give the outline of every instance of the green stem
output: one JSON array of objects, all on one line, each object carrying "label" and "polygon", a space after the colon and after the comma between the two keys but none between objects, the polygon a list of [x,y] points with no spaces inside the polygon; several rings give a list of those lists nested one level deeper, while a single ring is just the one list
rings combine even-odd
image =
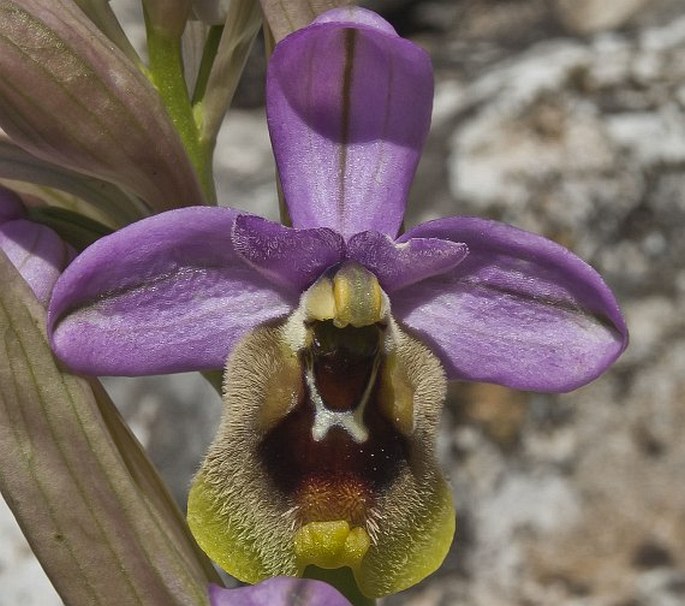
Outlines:
[{"label": "green stem", "polygon": [[145,13],[149,61],[150,79],[157,89],[166,107],[172,122],[179,134],[186,151],[196,171],[208,203],[216,203],[216,195],[212,167],[213,147],[202,144],[190,101],[184,74],[180,37],[161,31],[153,26]]},{"label": "green stem", "polygon": [[336,569],[324,569],[314,566],[308,566],[304,571],[303,577],[324,581],[336,588],[354,606],[375,606],[375,600],[367,597],[362,594],[353,576],[351,569],[347,567]]}]

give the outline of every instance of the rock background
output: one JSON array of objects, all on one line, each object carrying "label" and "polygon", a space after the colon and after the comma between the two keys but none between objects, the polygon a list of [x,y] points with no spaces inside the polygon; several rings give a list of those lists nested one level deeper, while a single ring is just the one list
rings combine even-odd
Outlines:
[{"label": "rock background", "polygon": [[[436,72],[436,99],[431,137],[413,188],[408,224],[455,213],[493,217],[542,234],[565,244],[596,267],[618,294],[631,331],[631,346],[610,373],[581,390],[561,396],[521,393],[490,385],[453,384],[445,411],[439,445],[443,466],[453,486],[458,515],[457,538],[443,568],[419,586],[385,601],[386,605],[553,606],[674,606],[685,604],[685,10],[681,0],[380,0],[373,2],[399,29],[431,52]],[[187,375],[174,378],[107,381],[110,389],[182,504],[187,485],[217,424],[221,402],[200,378]],[[262,62],[255,56],[239,98],[241,108],[230,113],[216,157],[222,201],[275,218],[272,159],[260,103]],[[36,565],[4,513],[0,518],[0,605],[57,604],[58,600],[35,573]]]}]

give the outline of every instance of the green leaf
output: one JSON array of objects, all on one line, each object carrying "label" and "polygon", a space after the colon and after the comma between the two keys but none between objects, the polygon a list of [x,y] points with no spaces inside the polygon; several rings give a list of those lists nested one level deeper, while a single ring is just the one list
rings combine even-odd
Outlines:
[{"label": "green leaf", "polygon": [[108,181],[136,194],[157,212],[176,207],[203,203],[204,199],[195,173],[157,92],[140,70],[70,0],[24,0],[20,2],[0,0],[0,125],[15,143],[33,155],[50,163]]},{"label": "green leaf", "polygon": [[168,493],[100,384],[63,372],[53,358],[45,334],[45,313],[3,253],[0,257],[0,336],[0,488],[29,542],[65,604],[135,605],[207,605],[207,581],[217,581],[212,568],[199,552]]}]

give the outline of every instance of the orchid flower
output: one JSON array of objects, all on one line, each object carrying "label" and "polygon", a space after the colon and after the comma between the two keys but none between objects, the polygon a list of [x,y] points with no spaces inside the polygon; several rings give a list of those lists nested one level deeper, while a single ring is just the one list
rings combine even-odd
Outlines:
[{"label": "orchid flower", "polygon": [[408,192],[429,127],[433,93],[431,61],[423,50],[398,36],[389,24],[368,10],[348,8],[329,11],[276,45],[267,73],[267,117],[280,179],[292,228],[228,208],[193,207],[169,211],[136,223],[96,242],[72,263],[56,284],[49,311],[49,332],[54,352],[77,372],[131,375],[225,368],[225,419],[190,492],[188,518],[194,535],[207,554],[236,578],[252,583],[277,575],[307,575],[310,568],[350,568],[362,593],[373,598],[404,589],[437,569],[450,547],[455,526],[451,493],[436,464],[435,437],[447,380],[488,381],[519,389],[556,392],[574,389],[596,378],[623,352],[628,334],[614,295],[591,267],[555,242],[501,223],[480,218],[452,217],[427,222],[401,233]]}]

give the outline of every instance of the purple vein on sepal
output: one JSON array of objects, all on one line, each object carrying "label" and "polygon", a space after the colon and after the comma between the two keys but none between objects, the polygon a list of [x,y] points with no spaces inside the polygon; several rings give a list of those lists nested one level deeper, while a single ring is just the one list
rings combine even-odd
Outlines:
[{"label": "purple vein on sepal", "polygon": [[345,62],[343,70],[341,116],[341,152],[339,160],[340,178],[340,204],[338,209],[340,220],[340,224],[344,226],[345,212],[345,190],[347,163],[347,148],[350,138],[351,91],[355,49],[358,34],[357,30],[350,28],[343,29],[345,53]]}]

